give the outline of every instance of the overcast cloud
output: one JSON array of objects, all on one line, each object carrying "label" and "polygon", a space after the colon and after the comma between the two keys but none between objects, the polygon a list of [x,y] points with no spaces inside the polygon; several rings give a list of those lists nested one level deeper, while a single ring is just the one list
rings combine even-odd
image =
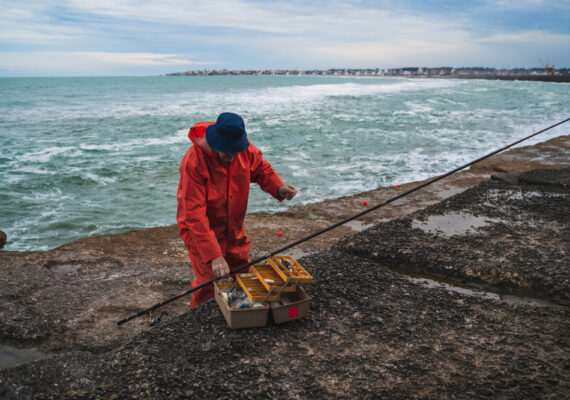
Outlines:
[{"label": "overcast cloud", "polygon": [[210,1],[155,1],[123,0],[88,2],[82,0],[52,1],[19,0],[1,2],[0,9],[3,19],[0,28],[0,76],[104,75],[151,75],[195,69],[336,68],[352,67],[385,68],[412,66],[442,66],[539,67],[539,57],[560,66],[570,66],[570,1],[509,1],[453,2],[426,0],[380,1],[258,1],[234,0]]}]

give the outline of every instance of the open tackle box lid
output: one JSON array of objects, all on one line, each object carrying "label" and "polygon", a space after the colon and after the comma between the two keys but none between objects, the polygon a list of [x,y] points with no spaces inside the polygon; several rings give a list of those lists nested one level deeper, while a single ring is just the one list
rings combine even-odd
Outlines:
[{"label": "open tackle box lid", "polygon": [[[312,277],[293,257],[278,255],[266,259],[267,264],[256,264],[251,267],[251,272],[236,275],[237,284],[246,294],[253,303],[264,303],[277,301],[283,293],[288,293],[295,292],[299,284],[306,283],[312,283]],[[224,284],[218,283],[220,290],[229,284]],[[236,286],[235,283],[230,286]]]},{"label": "open tackle box lid", "polygon": [[261,280],[253,273],[247,273],[243,274],[237,274],[237,281],[240,286],[252,302],[270,302],[275,301],[279,299],[280,292],[276,290],[269,290],[263,285]]},{"label": "open tackle box lid", "polygon": [[293,257],[277,255],[266,259],[267,264],[257,264],[251,267],[251,273],[237,275],[237,280],[240,285],[252,302],[273,302],[278,300],[283,293],[295,292],[299,284],[306,283],[312,283],[312,277]]},{"label": "open tackle box lid", "polygon": [[286,281],[283,280],[281,276],[277,273],[275,269],[268,264],[256,264],[251,267],[252,274],[254,273],[266,290],[278,293],[281,291],[286,292],[294,292],[296,288],[296,285],[288,284],[290,285],[285,285]]},{"label": "open tackle box lid", "polygon": [[[256,264],[251,267],[251,272],[236,275],[237,283],[253,303],[261,303],[277,301],[283,293],[288,293],[295,292],[299,284],[304,283],[311,283],[313,278],[293,257],[287,256],[274,256],[266,259],[267,264]],[[220,288],[227,287],[227,284],[218,284]]]},{"label": "open tackle box lid", "polygon": [[290,284],[307,284],[312,283],[313,278],[293,257],[289,256],[277,255],[266,259],[267,263],[273,268],[282,279]]}]

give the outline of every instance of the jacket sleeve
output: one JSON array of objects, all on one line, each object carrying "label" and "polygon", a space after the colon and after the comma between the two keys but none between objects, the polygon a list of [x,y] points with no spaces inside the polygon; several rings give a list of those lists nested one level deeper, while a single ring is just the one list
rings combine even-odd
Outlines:
[{"label": "jacket sleeve", "polygon": [[222,255],[221,248],[215,235],[210,226],[208,218],[206,214],[206,178],[200,174],[198,168],[187,162],[185,157],[180,168],[180,179],[177,196],[178,200],[178,204],[177,221],[181,237],[185,243],[187,248],[192,247],[198,251],[202,260],[206,263]]},{"label": "jacket sleeve", "polygon": [[278,196],[277,189],[285,183],[283,181],[275,169],[273,169],[270,163],[264,159],[261,151],[251,143],[250,145],[252,153],[251,172],[251,182],[257,183],[261,188],[263,190],[271,195],[280,201],[283,201]]}]

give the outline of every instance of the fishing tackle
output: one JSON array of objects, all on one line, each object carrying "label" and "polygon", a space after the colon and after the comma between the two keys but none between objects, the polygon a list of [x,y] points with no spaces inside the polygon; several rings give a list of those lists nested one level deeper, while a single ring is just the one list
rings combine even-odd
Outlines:
[{"label": "fishing tackle", "polygon": [[163,316],[168,315],[168,312],[164,311],[157,317],[153,317],[153,315],[152,311],[150,312],[149,313],[149,326],[153,326],[159,323],[161,320]]},{"label": "fishing tackle", "polygon": [[286,260],[282,259],[280,261],[284,264],[289,271],[293,272],[293,268],[291,266]]}]

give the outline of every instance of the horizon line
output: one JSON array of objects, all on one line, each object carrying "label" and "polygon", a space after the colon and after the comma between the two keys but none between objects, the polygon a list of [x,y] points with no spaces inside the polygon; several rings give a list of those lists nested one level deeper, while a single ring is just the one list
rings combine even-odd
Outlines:
[{"label": "horizon line", "polygon": [[[100,78],[127,77],[166,77],[170,75],[183,74],[192,71],[223,71],[234,72],[257,71],[329,71],[333,70],[340,71],[360,71],[371,70],[386,71],[412,69],[452,69],[456,70],[465,69],[484,69],[500,71],[527,70],[540,70],[544,71],[545,67],[495,67],[473,66],[463,66],[457,67],[445,65],[431,67],[427,66],[410,66],[386,68],[374,67],[360,67],[346,68],[342,67],[320,68],[307,68],[303,69],[295,68],[247,68],[243,69],[215,68],[187,69],[189,70],[154,74],[120,74],[98,75],[69,74],[63,75],[2,75],[0,72],[0,79],[9,78]],[[570,67],[556,67],[556,71],[569,70]]]}]

